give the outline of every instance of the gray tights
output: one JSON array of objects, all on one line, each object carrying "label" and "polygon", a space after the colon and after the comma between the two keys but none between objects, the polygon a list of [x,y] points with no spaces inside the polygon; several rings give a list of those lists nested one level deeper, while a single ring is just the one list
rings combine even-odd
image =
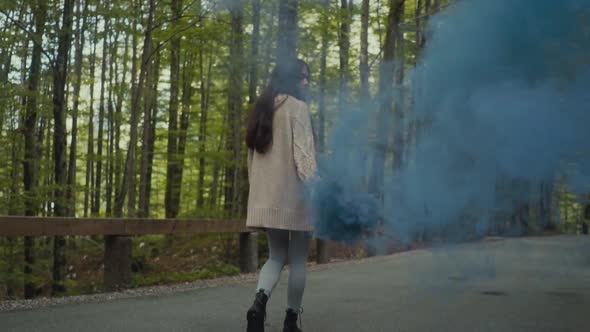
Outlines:
[{"label": "gray tights", "polygon": [[301,306],[306,280],[306,263],[310,248],[311,232],[293,231],[274,229],[267,229],[267,233],[269,246],[269,258],[264,265],[261,270],[257,287],[257,290],[263,289],[268,297],[279,281],[281,271],[286,264],[289,263],[289,273],[287,303],[288,307],[297,311]]}]

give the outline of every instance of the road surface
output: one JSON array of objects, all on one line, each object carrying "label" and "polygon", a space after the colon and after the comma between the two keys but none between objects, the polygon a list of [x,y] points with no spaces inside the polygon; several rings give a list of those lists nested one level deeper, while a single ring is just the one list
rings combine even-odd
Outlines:
[{"label": "road surface", "polygon": [[[308,282],[304,299],[303,331],[333,332],[388,331],[516,332],[521,331],[541,332],[590,331],[590,236],[557,236],[535,238],[503,239],[420,250],[333,265],[308,274]],[[0,331],[123,331],[127,332],[168,331],[245,331],[245,313],[253,298],[255,283],[243,283],[162,295],[122,299],[96,303],[60,305],[44,308],[0,313]],[[269,302],[266,331],[281,331],[286,295],[287,272],[283,272],[282,280]]]}]

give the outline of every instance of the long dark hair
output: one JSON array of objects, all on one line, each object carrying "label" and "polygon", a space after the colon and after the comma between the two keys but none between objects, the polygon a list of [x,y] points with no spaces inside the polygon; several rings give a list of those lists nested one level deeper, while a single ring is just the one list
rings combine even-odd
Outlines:
[{"label": "long dark hair", "polygon": [[299,59],[283,62],[276,65],[271,74],[269,82],[257,100],[253,108],[251,109],[247,125],[246,142],[247,147],[260,153],[265,153],[272,144],[273,134],[273,120],[276,107],[275,102],[275,97],[280,94],[288,95],[304,101],[305,99],[305,93],[300,89],[299,85],[303,77],[303,68],[306,67],[309,73],[309,66],[303,61]]}]

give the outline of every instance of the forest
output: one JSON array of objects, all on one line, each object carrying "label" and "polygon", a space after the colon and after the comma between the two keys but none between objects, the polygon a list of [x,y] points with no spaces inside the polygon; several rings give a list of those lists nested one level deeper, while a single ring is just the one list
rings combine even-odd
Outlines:
[{"label": "forest", "polygon": [[[425,124],[408,121],[412,101],[394,100],[410,88],[403,79],[417,64],[430,37],[429,20],[453,4],[451,0],[134,0],[108,1],[84,0],[0,0],[0,215],[77,217],[244,218],[248,189],[244,127],[249,110],[263,87],[278,57],[295,55],[309,63],[311,74],[310,105],[319,155],[328,152],[330,133],[346,105],[380,102],[382,111],[390,113],[392,124],[383,156],[378,156],[394,170],[411,158],[416,132],[428,129]],[[100,237],[55,237],[0,238],[0,300],[45,295],[76,294],[100,291]],[[135,286],[184,281],[237,273],[233,251],[235,236],[161,236],[134,237]],[[577,232],[585,207],[558,177],[543,189],[544,211],[521,207],[511,218],[517,223],[524,215],[559,215],[561,232]],[[415,242],[429,241],[429,236],[418,236]],[[382,97],[387,90],[402,92]],[[367,254],[360,250],[351,256]]]}]

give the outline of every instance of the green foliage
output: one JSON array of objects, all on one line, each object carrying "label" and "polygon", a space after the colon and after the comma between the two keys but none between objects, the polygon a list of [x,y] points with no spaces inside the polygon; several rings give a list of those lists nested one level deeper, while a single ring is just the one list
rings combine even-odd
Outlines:
[{"label": "green foliage", "polygon": [[135,287],[149,286],[172,283],[178,283],[189,282],[199,280],[216,278],[222,276],[229,276],[239,274],[239,270],[236,266],[229,264],[222,264],[214,266],[202,268],[196,271],[184,272],[160,272],[148,275],[141,274],[137,274],[133,276],[132,286]]}]

